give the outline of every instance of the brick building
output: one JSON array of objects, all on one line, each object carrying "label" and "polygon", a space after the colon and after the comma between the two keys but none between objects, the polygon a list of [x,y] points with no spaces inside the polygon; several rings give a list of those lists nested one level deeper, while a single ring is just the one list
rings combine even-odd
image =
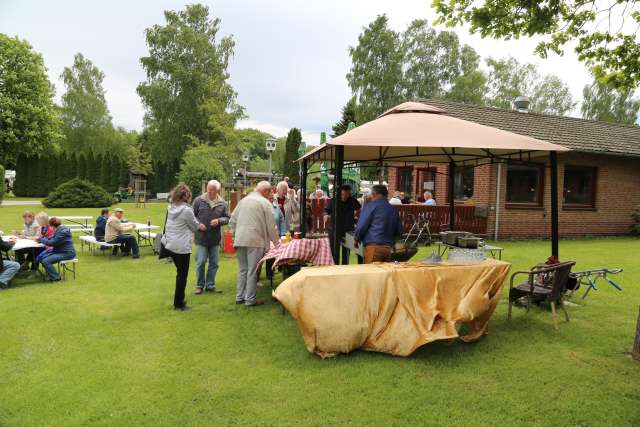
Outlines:
[{"label": "brick building", "polygon": [[[424,100],[425,103],[444,109],[451,116],[565,146],[573,151],[558,155],[559,215],[560,236],[573,236],[628,234],[631,223],[631,213],[640,206],[640,126],[615,124],[582,119],[500,109],[435,100]],[[537,164],[535,158],[528,164],[490,164],[474,167],[456,168],[454,194],[456,204],[477,206],[487,208],[476,210],[486,217],[486,228],[488,236],[494,236],[497,228],[499,238],[537,238],[549,236],[550,212],[550,187],[549,170],[546,157],[541,157]],[[423,190],[431,190],[439,206],[448,205],[448,165],[416,163],[396,163],[388,168],[389,191],[403,191],[421,202]]]}]

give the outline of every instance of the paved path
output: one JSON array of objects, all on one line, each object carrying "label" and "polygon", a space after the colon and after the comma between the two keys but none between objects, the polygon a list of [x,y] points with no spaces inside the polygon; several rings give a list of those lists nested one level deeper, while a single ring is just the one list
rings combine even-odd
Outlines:
[{"label": "paved path", "polygon": [[2,207],[3,206],[39,206],[41,205],[41,201],[37,200],[5,200],[1,202]]}]

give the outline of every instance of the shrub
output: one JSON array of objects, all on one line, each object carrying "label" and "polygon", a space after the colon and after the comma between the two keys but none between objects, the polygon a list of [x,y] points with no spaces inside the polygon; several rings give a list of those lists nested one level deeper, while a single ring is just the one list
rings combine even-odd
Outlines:
[{"label": "shrub", "polygon": [[636,210],[632,213],[632,217],[633,223],[631,229],[632,234],[636,235],[640,235],[640,207],[639,207],[635,209]]},{"label": "shrub", "polygon": [[62,184],[52,191],[42,202],[45,207],[50,208],[56,208],[104,207],[112,205],[112,196],[99,186],[89,181],[75,178]]},{"label": "shrub", "polygon": [[4,195],[6,191],[5,178],[5,170],[4,168],[1,164],[0,167],[0,203],[3,199]]}]

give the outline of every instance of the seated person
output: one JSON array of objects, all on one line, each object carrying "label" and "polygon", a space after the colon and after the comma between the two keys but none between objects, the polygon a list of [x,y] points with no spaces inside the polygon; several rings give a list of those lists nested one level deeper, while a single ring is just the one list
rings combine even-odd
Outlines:
[{"label": "seated person", "polygon": [[431,206],[436,206],[436,202],[431,192],[429,191],[425,191],[424,194],[424,198],[425,200],[424,205]]},{"label": "seated person", "polygon": [[[20,268],[20,264],[17,262],[9,260],[5,260],[0,254],[0,289],[7,288],[12,278],[16,275]],[[11,240],[5,242],[0,235],[0,251],[9,251],[13,246],[15,242]]]},{"label": "seated person", "polygon": [[49,225],[53,230],[53,234],[50,238],[46,237],[40,238],[36,240],[48,247],[36,259],[42,263],[49,277],[49,281],[54,282],[61,280],[60,275],[53,265],[64,260],[70,260],[76,258],[76,253],[73,244],[71,231],[66,227],[61,225],[61,221],[57,218],[53,217],[49,220]]},{"label": "seated person", "polygon": [[393,197],[389,199],[389,203],[392,205],[401,205],[402,203],[401,199],[400,198],[400,193],[399,191],[395,191]]},{"label": "seated person", "polygon": [[[25,211],[22,216],[24,225],[23,232],[17,233],[20,238],[31,239],[38,236],[40,231],[40,227],[36,221],[34,213],[30,211]],[[28,269],[28,262],[32,263],[32,269],[34,269],[34,249],[22,249],[15,251],[15,260],[24,267]]]},{"label": "seated person", "polygon": [[122,223],[121,220],[123,216],[124,210],[120,208],[116,208],[113,215],[107,220],[105,234],[105,240],[107,243],[114,244],[118,243],[122,246],[123,255],[128,256],[131,252],[132,258],[136,259],[140,257],[138,244],[135,236],[124,233],[135,229],[135,224],[130,224]]},{"label": "seated person", "polygon": [[101,210],[101,214],[96,220],[96,225],[94,231],[94,236],[96,240],[101,242],[105,241],[106,226],[109,216],[109,208],[105,208]]}]

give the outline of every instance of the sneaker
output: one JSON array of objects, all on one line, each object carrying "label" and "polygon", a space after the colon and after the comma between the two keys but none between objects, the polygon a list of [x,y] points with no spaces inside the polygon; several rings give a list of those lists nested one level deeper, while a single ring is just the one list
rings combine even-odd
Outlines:
[{"label": "sneaker", "polygon": [[245,304],[245,301],[243,300],[236,300],[235,304],[236,303],[238,305]]},{"label": "sneaker", "polygon": [[258,281],[257,283],[257,287],[263,287],[264,285],[262,282]]},{"label": "sneaker", "polygon": [[[0,289],[6,289],[8,288],[8,284],[3,282],[0,282]],[[244,303],[244,301],[240,302],[243,303]],[[239,303],[238,301],[237,303]]]},{"label": "sneaker", "polygon": [[197,287],[195,291],[195,294],[198,295],[202,294],[203,293],[203,289],[199,287]]},{"label": "sneaker", "polygon": [[208,287],[204,290],[207,292],[216,293],[222,293],[222,291],[217,289],[216,287]]}]

